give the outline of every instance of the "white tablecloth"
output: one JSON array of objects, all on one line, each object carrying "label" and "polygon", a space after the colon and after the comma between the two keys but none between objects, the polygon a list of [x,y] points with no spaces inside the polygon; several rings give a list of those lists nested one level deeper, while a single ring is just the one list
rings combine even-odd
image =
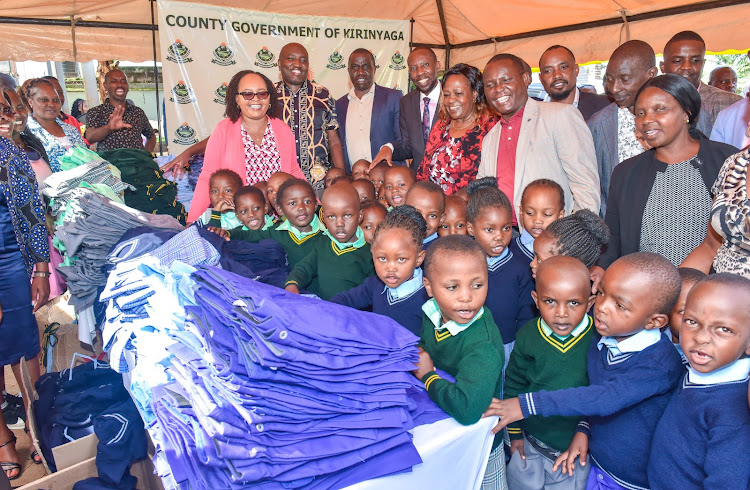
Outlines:
[{"label": "white tablecloth", "polygon": [[491,449],[494,437],[489,431],[498,422],[497,416],[483,419],[471,426],[462,426],[451,417],[428,425],[419,426],[412,430],[414,437],[413,441],[423,461],[422,464],[414,466],[411,472],[388,476],[359,483],[349,487],[345,490],[391,490],[446,489],[476,490],[480,488]]}]

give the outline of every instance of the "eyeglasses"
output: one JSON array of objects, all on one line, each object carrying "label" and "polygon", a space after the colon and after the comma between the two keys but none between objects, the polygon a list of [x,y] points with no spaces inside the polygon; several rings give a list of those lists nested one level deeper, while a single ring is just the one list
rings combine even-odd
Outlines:
[{"label": "eyeglasses", "polygon": [[247,91],[245,92],[241,92],[237,95],[241,95],[245,100],[252,100],[257,97],[258,100],[263,100],[267,99],[270,95],[268,91],[260,91],[256,93],[255,93]]}]

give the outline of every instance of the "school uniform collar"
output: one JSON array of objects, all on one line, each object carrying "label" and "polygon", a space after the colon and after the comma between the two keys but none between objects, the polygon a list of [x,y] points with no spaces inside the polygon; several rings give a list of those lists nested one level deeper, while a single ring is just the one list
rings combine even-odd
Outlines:
[{"label": "school uniform collar", "polygon": [[353,242],[341,243],[335,238],[330,234],[327,228],[323,228],[323,233],[330,238],[334,245],[340,250],[344,250],[350,248],[360,248],[366,243],[365,240],[364,235],[360,227],[358,226],[355,233],[356,238]]},{"label": "school uniform collar", "polygon": [[566,340],[571,336],[576,337],[585,331],[589,325],[590,319],[588,315],[585,315],[581,322],[566,336],[562,337],[555,333],[546,323],[543,318],[540,317],[540,322],[541,328],[544,333],[548,338],[553,335],[561,340]]},{"label": "school uniform collar", "polygon": [[723,384],[745,380],[750,372],[750,358],[743,358],[733,363],[718,370],[707,373],[702,373],[695,371],[690,365],[688,368],[688,381],[693,384],[706,385]]},{"label": "school uniform collar", "polygon": [[427,237],[423,240],[423,246],[425,246],[431,242],[438,238],[438,236],[437,232],[434,232],[434,233]]},{"label": "school uniform collar", "polygon": [[511,253],[507,246],[500,255],[495,257],[486,257],[487,265],[489,270],[495,270],[499,266],[503,264],[510,259]]},{"label": "school uniform collar", "polygon": [[404,298],[409,296],[423,287],[423,271],[418,266],[414,271],[412,277],[397,287],[395,288],[391,288],[385,285],[383,292],[387,291],[392,299],[396,300]]},{"label": "school uniform collar", "polygon": [[446,330],[453,336],[456,336],[468,328],[482,316],[484,311],[484,307],[466,324],[458,324],[453,321],[443,322],[441,310],[433,297],[422,306],[422,310],[434,326],[436,333]]},{"label": "school uniform collar", "polygon": [[316,213],[310,224],[312,228],[310,232],[303,232],[292,226],[289,220],[283,220],[283,222],[277,226],[276,230],[281,231],[288,231],[292,234],[299,240],[319,232],[321,228],[321,223]]},{"label": "school uniform collar", "polygon": [[533,246],[535,238],[527,231],[523,228],[520,235],[520,242],[529,252],[533,253]]},{"label": "school uniform collar", "polygon": [[618,355],[639,352],[656,343],[660,340],[662,333],[657,329],[649,330],[645,329],[626,339],[619,342],[614,337],[602,337],[597,344],[597,348],[601,350],[602,346],[606,346],[613,355]]}]

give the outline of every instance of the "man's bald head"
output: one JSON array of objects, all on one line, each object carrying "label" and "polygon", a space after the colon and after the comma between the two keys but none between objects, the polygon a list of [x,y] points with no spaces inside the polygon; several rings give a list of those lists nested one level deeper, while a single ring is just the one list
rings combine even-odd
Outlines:
[{"label": "man's bald head", "polygon": [[306,56],[308,56],[308,52],[302,44],[298,43],[289,43],[282,47],[279,58],[282,58],[286,53],[290,52],[298,52],[302,53]]},{"label": "man's bald head", "polygon": [[636,94],[642,85],[657,74],[655,55],[653,48],[645,42],[638,40],[632,40],[621,45],[615,50],[607,66],[605,76],[605,92],[611,96],[620,108],[634,108]]},{"label": "man's bald head", "polygon": [[608,64],[616,64],[621,63],[625,60],[637,63],[638,67],[645,71],[656,66],[656,58],[655,53],[652,47],[644,41],[636,40],[632,40],[624,43],[617,48],[613,53]]},{"label": "man's bald head", "polygon": [[431,49],[427,47],[416,47],[410,53],[409,57],[425,54],[434,62],[438,62],[435,52]]},{"label": "man's bald head", "polygon": [[709,85],[731,93],[736,93],[738,78],[737,74],[732,67],[726,66],[721,66],[712,70],[709,77]]}]

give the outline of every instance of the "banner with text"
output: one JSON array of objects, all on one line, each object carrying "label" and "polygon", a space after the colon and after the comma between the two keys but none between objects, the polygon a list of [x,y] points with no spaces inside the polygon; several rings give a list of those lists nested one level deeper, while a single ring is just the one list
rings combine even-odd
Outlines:
[{"label": "banner with text", "polygon": [[176,155],[189,146],[209,136],[216,124],[223,118],[226,87],[233,75],[239,71],[249,69],[262,72],[274,82],[281,80],[278,64],[280,49],[288,43],[297,42],[305,46],[310,56],[309,78],[328,88],[335,99],[345,95],[351,88],[347,68],[348,55],[356,48],[366,48],[372,52],[376,61],[375,82],[384,86],[408,91],[408,73],[406,62],[409,46],[409,21],[288,15],[166,0],[159,0],[159,33],[162,50],[162,65],[168,133],[169,151]]}]

